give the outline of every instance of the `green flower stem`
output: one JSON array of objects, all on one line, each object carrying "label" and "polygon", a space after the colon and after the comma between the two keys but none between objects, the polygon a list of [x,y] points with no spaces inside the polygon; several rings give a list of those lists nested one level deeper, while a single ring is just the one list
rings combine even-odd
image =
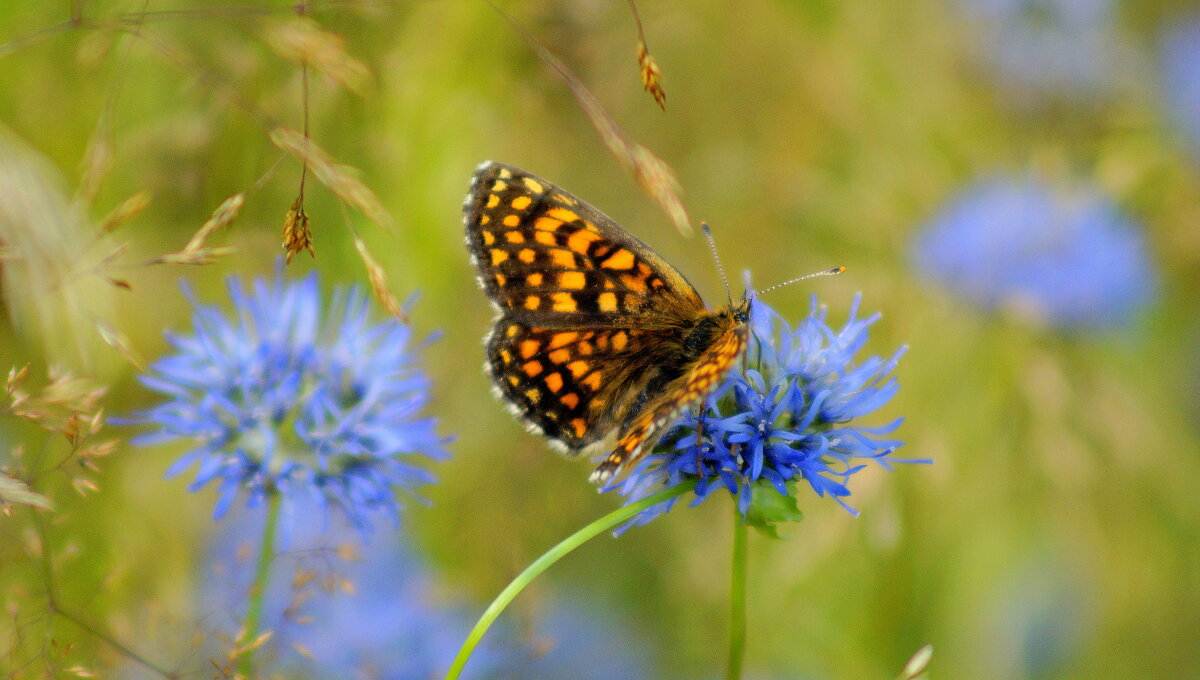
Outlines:
[{"label": "green flower stem", "polygon": [[568,537],[538,558],[516,577],[495,599],[484,612],[465,640],[446,675],[445,680],[454,680],[458,678],[474,650],[491,625],[520,592],[550,566],[592,538],[625,522],[644,510],[693,490],[696,482],[692,481],[660,491],[632,504],[621,507],[592,522]]},{"label": "green flower stem", "polygon": [[239,673],[244,677],[252,677],[252,658],[256,647],[254,643],[257,636],[262,614],[275,547],[275,541],[281,504],[281,494],[277,491],[270,491],[268,495],[267,514],[252,587],[244,627],[244,633],[239,641],[240,646],[248,646],[240,656],[238,664]]},{"label": "green flower stem", "polygon": [[733,545],[731,570],[730,607],[730,633],[729,654],[726,675],[727,680],[741,680],[746,638],[746,587],[748,527],[736,511],[736,499],[733,528]]}]

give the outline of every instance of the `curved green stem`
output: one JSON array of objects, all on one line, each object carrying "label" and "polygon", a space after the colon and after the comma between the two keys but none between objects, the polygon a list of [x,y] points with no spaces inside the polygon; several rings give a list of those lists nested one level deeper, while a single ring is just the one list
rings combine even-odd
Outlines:
[{"label": "curved green stem", "polygon": [[239,641],[238,645],[247,647],[238,660],[238,670],[243,677],[252,677],[252,658],[256,647],[254,643],[258,634],[270,573],[270,568],[274,558],[275,540],[281,503],[281,494],[274,490],[268,494],[267,514],[263,531],[244,627],[244,633]]},{"label": "curved green stem", "polygon": [[733,531],[733,545],[731,571],[730,606],[730,633],[729,654],[726,675],[726,680],[741,680],[746,638],[746,583],[747,561],[747,540],[748,530],[747,526],[735,509]]},{"label": "curved green stem", "polygon": [[445,680],[454,680],[458,678],[475,648],[489,628],[512,600],[540,574],[563,557],[590,539],[627,521],[646,509],[692,490],[695,485],[693,481],[663,490],[634,503],[617,509],[592,522],[565,539],[538,558],[516,577],[495,599],[487,608],[467,637],[445,676]]}]

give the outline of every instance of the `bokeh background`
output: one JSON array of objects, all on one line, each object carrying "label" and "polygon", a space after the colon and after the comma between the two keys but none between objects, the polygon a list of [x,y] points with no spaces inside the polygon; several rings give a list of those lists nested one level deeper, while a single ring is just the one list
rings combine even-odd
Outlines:
[{"label": "bokeh background", "polygon": [[[664,74],[665,113],[640,86],[635,25],[626,2],[502,2],[503,10],[567,64],[626,132],[675,168],[692,221],[709,221],[736,289],[748,270],[758,286],[842,263],[849,272],[773,292],[770,304],[793,320],[805,314],[814,290],[838,323],[860,290],[865,311],[882,311],[865,351],[882,355],[910,346],[896,373],[903,387],[874,424],[904,415],[902,455],[936,462],[856,474],[850,500],[860,518],[802,489],[803,520],[780,541],[751,536],[747,667],[752,678],[892,678],[921,644],[934,645],[933,678],[1200,678],[1200,313],[1200,7],[1165,1],[1043,0],[640,2],[647,42]],[[337,620],[307,663],[281,636],[259,655],[278,677],[433,677],[399,663],[420,648],[442,668],[474,615],[523,567],[561,538],[620,503],[587,484],[588,464],[564,461],[514,422],[487,390],[480,341],[492,317],[463,249],[460,207],[475,165],[488,158],[527,168],[597,205],[672,261],[712,303],[723,293],[703,240],[683,237],[612,156],[570,92],[494,7],[474,1],[375,2],[309,2],[309,19],[344,42],[353,89],[313,71],[308,102],[312,138],[376,194],[394,223],[384,231],[311,178],[306,192],[317,257],[297,256],[285,276],[317,271],[324,289],[368,282],[352,238],[360,233],[401,300],[420,294],[408,311],[417,336],[439,334],[420,354],[433,383],[430,409],[453,457],[429,467],[439,480],[368,546],[344,536],[363,561],[320,560],[376,609],[322,604],[311,627]],[[201,300],[226,306],[225,277],[270,276],[279,263],[282,221],[296,194],[301,166],[270,141],[273,127],[303,128],[301,72],[278,36],[298,19],[288,3],[75,2],[0,3],[0,263],[0,367],[28,365],[35,384],[56,366],[109,388],[99,403],[112,415],[154,404],[129,357],[152,361],[168,350],[163,331],[190,329],[191,308],[176,282],[186,280]],[[81,495],[52,463],[66,445],[7,414],[0,421],[0,463],[15,471],[14,446],[43,462],[34,487],[54,501],[53,512],[17,507],[0,520],[0,677],[65,677],[76,667],[107,677],[160,677],[49,608],[46,591],[92,628],[185,677],[209,677],[232,643],[238,590],[210,582],[239,558],[231,538],[262,521],[251,511],[213,522],[214,490],[187,493],[188,477],[163,478],[184,447],[131,447],[137,428],[108,423],[99,437],[123,442],[85,477],[99,488]],[[476,677],[717,678],[726,646],[731,503],[718,496],[621,535],[594,540],[551,570],[515,603],[495,637],[493,662],[472,662]],[[220,203],[247,191],[239,218],[208,240],[233,252],[203,267],[144,263],[181,248]],[[376,674],[332,670],[338,634],[357,639],[386,628]],[[109,230],[113,210],[142,191],[150,203]],[[397,639],[439,633],[411,648]]]}]

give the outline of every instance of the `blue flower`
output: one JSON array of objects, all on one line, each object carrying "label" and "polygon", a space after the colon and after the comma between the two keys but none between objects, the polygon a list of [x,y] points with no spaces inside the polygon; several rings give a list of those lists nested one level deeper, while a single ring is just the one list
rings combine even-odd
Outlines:
[{"label": "blue flower", "polygon": [[1021,677],[1032,678],[1054,677],[1062,669],[1084,657],[1091,635],[1091,623],[1095,621],[1095,604],[1090,594],[1097,592],[1088,581],[1086,569],[1065,562],[1060,556],[1047,551],[1037,551],[1027,557],[1025,562],[1014,565],[1007,574],[998,574],[988,594],[999,605],[988,616],[992,651]]},{"label": "blue flower", "polygon": [[1164,34],[1160,50],[1163,85],[1172,119],[1188,139],[1194,152],[1200,155],[1200,14],[1170,27]]},{"label": "blue flower", "polygon": [[[903,347],[888,359],[872,357],[857,365],[855,356],[868,338],[867,328],[880,317],[858,318],[859,297],[855,298],[847,322],[836,332],[826,324],[826,308],[813,301],[811,313],[794,328],[759,300],[753,301],[745,370],[734,369],[697,412],[688,415],[662,439],[655,451],[637,464],[623,480],[610,484],[632,502],[664,488],[695,481],[694,505],[722,488],[737,498],[738,510],[747,517],[757,494],[775,492],[790,499],[794,483],[803,480],[820,497],[829,496],[855,515],[844,499],[851,494],[846,482],[870,460],[888,468],[890,460],[890,455],[903,442],[879,438],[897,429],[900,419],[875,429],[851,424],[886,404],[899,388],[895,377],[887,378],[903,353]],[[674,499],[642,512],[630,525],[643,524],[673,507]]]},{"label": "blue flower", "polygon": [[[279,551],[274,569],[277,575],[267,586],[263,621],[273,636],[258,656],[263,677],[372,678],[379,680],[410,680],[440,678],[445,673],[479,613],[476,605],[461,598],[439,576],[402,532],[390,532],[362,545],[349,525],[337,519],[322,527],[320,507],[303,500],[294,509],[287,548]],[[614,632],[636,629],[635,623],[621,620],[593,602],[583,605],[556,602],[538,614],[532,627],[520,632],[507,616],[492,627],[468,662],[463,678],[494,680],[522,678],[545,680],[588,680],[592,678],[649,678],[650,651],[639,639],[617,641]],[[243,624],[248,590],[254,578],[253,547],[260,539],[255,528],[262,526],[261,509],[241,512],[238,521],[224,522],[209,550],[212,557],[204,572],[199,594],[202,617],[216,629],[215,640],[229,640]],[[215,658],[228,651],[213,646],[203,652]],[[619,645],[622,654],[612,656]]]},{"label": "blue flower", "polygon": [[[324,509],[310,499],[298,499],[287,527],[287,546],[279,545],[273,569],[280,578],[270,579],[263,606],[265,628],[273,633],[268,645],[258,657],[264,677],[284,673],[289,677],[409,679],[441,677],[473,623],[467,603],[450,596],[439,584],[435,573],[400,532],[383,532],[367,545],[355,540],[358,534],[342,517],[323,521]],[[214,626],[217,639],[227,639],[243,625],[248,592],[254,579],[255,560],[246,557],[261,538],[255,529],[263,524],[261,508],[254,511],[233,511],[239,521],[225,522],[210,548],[211,563],[206,567],[200,597],[203,618]],[[490,678],[520,652],[512,646],[512,632],[503,628],[487,637],[474,655],[465,678]],[[223,650],[212,648],[205,652],[217,657]]]},{"label": "blue flower", "polygon": [[[576,591],[570,599],[555,601],[536,615],[535,627],[538,632],[528,641],[531,651],[509,665],[497,678],[527,678],[541,680],[647,680],[663,676],[653,671],[653,654],[646,642],[652,635],[652,631],[639,628],[639,621],[623,620],[603,604],[609,594],[596,592],[592,599],[585,599],[586,594]],[[473,657],[469,668],[475,664]]]},{"label": "blue flower", "polygon": [[976,28],[979,47],[1000,81],[1014,90],[1045,95],[1092,95],[1105,92],[1114,84],[1113,74],[1120,63],[1114,26],[1116,8],[1112,0],[961,0],[962,7]]},{"label": "blue flower", "polygon": [[1127,324],[1154,295],[1153,267],[1141,229],[1095,191],[1080,191],[1068,195],[1032,178],[995,178],[975,183],[950,202],[915,239],[911,255],[916,269],[965,299],[984,308],[1017,311],[1040,322],[1075,329],[1097,329]]},{"label": "blue flower", "polygon": [[167,471],[170,477],[195,464],[198,470],[190,491],[216,481],[220,492],[214,515],[219,519],[242,490],[249,506],[258,505],[268,493],[281,493],[285,499],[311,496],[326,509],[338,509],[359,531],[369,531],[373,513],[398,519],[397,494],[432,481],[430,473],[412,463],[422,458],[443,459],[445,441],[436,435],[433,420],[418,417],[428,400],[429,381],[416,365],[410,350],[410,328],[391,320],[375,325],[368,320],[368,300],[357,288],[337,292],[324,315],[315,275],[287,284],[279,274],[272,283],[257,279],[249,293],[234,278],[227,284],[234,308],[231,315],[199,303],[185,286],[185,292],[195,308],[192,335],[167,335],[175,353],[157,362],[140,380],[169,400],[126,421],[155,425],[157,431],[134,440],[142,444],[188,440],[193,448]]}]

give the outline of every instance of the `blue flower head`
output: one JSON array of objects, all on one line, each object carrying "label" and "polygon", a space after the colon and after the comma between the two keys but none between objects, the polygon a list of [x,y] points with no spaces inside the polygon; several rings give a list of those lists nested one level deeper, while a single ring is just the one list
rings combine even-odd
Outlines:
[{"label": "blue flower head", "polygon": [[436,435],[433,420],[418,416],[428,400],[429,381],[414,363],[409,328],[392,320],[374,325],[368,319],[368,299],[356,288],[335,293],[329,309],[323,311],[315,274],[291,283],[278,274],[273,282],[257,279],[249,293],[232,277],[227,286],[234,305],[230,314],[198,302],[185,286],[185,292],[195,308],[192,335],[167,335],[175,353],[155,363],[141,381],[168,400],[128,421],[156,425],[157,431],[137,438],[139,444],[185,439],[195,445],[167,473],[170,477],[195,464],[197,469],[192,492],[214,481],[221,489],[214,516],[221,517],[242,489],[250,506],[258,505],[268,493],[280,492],[285,499],[309,495],[324,508],[340,511],[359,531],[369,531],[371,515],[379,512],[395,521],[398,517],[397,493],[433,480],[415,461],[444,458],[443,440]]},{"label": "blue flower head", "polygon": [[1190,143],[1192,151],[1200,158],[1200,14],[1169,27],[1164,34],[1160,50],[1163,85],[1171,117]]},{"label": "blue flower head", "polygon": [[1017,91],[1041,95],[1089,96],[1105,92],[1114,84],[1113,74],[1120,62],[1114,28],[1116,9],[1114,0],[960,0],[965,13],[976,26],[980,46],[986,60],[1001,83]]},{"label": "blue flower head", "polygon": [[1107,200],[1092,190],[1066,195],[1035,179],[994,178],[976,183],[950,202],[915,239],[911,253],[915,268],[963,298],[986,309],[1000,308],[1021,313],[1038,321],[1068,329],[1096,329],[1125,325],[1151,300],[1154,288],[1153,270],[1142,231]]},{"label": "blue flower head", "polygon": [[[797,518],[792,489],[801,480],[820,497],[829,496],[855,515],[844,499],[851,494],[846,482],[870,460],[888,468],[891,459],[891,454],[903,442],[882,438],[900,426],[900,418],[880,428],[861,427],[853,422],[886,404],[899,388],[894,377],[888,378],[905,348],[886,359],[874,356],[859,364],[855,357],[867,339],[867,328],[880,317],[858,318],[859,297],[854,298],[848,321],[836,332],[826,322],[826,308],[813,301],[810,314],[794,328],[758,299],[753,302],[744,368],[733,368],[723,384],[703,404],[666,434],[653,453],[642,460],[621,480],[604,489],[617,489],[632,502],[665,488],[695,481],[695,504],[722,488],[736,497],[739,513],[763,529],[782,518]],[[640,525],[671,509],[674,499],[646,510],[630,523]],[[764,520],[760,514],[769,505],[777,510]],[[780,515],[777,508],[791,506],[791,514]]]}]

